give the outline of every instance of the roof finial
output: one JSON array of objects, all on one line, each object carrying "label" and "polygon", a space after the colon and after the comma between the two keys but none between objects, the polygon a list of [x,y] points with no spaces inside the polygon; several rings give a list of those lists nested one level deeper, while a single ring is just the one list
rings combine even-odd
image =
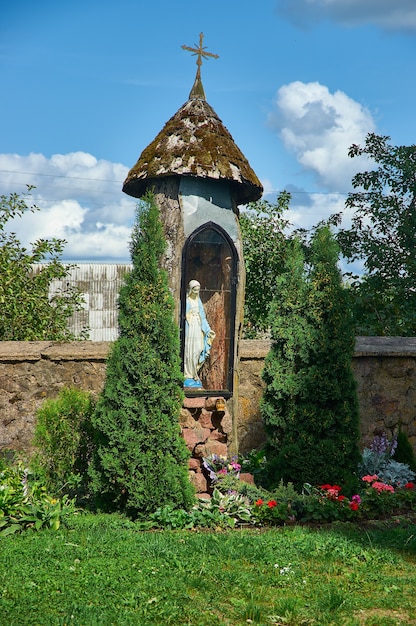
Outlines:
[{"label": "roof finial", "polygon": [[200,98],[205,100],[205,95],[201,80],[201,73],[200,69],[202,64],[202,58],[206,59],[211,57],[212,58],[219,58],[219,55],[207,52],[203,46],[203,33],[201,32],[199,36],[199,45],[198,48],[196,43],[194,48],[182,45],[182,49],[192,52],[194,57],[195,55],[198,57],[196,62],[198,67],[194,84],[189,96],[189,99],[196,99]]}]

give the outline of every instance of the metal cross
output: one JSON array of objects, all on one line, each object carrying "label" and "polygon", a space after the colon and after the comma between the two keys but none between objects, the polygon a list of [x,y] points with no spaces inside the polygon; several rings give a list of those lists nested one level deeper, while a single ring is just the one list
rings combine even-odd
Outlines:
[{"label": "metal cross", "polygon": [[198,67],[197,72],[197,78],[200,78],[200,68],[202,64],[202,58],[206,59],[210,57],[213,58],[219,58],[219,55],[208,52],[205,51],[205,47],[203,47],[203,38],[204,36],[202,31],[199,36],[199,47],[195,44],[195,48],[189,47],[185,45],[182,45],[182,49],[192,52],[194,57],[197,54],[198,58],[196,62]]}]

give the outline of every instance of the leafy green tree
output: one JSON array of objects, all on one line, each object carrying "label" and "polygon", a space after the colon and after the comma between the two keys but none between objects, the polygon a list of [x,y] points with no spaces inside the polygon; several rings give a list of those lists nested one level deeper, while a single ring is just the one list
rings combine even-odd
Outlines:
[{"label": "leafy green tree", "polygon": [[159,265],[166,244],[154,197],[149,193],[138,207],[131,243],[132,271],[127,275],[119,297],[119,337],[115,342],[108,358],[105,386],[91,420],[96,431],[96,454],[90,470],[92,489],[100,506],[110,510],[121,510],[134,517],[152,512],[166,504],[188,508],[194,500],[194,494],[188,476],[187,466],[188,452],[180,434],[179,415],[183,398],[183,376],[181,371],[178,327],[174,321],[174,303],[168,287],[167,274]]},{"label": "leafy green tree", "polygon": [[294,241],[292,251],[288,258],[285,271],[277,280],[277,296],[273,302],[271,313],[272,348],[266,360],[263,375],[266,387],[261,406],[262,413],[268,438],[267,456],[270,485],[275,485],[281,480],[292,483],[299,488],[304,484],[338,483],[345,489],[352,488],[359,460],[358,441],[359,416],[356,389],[351,367],[354,344],[354,335],[347,290],[342,285],[340,272],[337,266],[338,247],[328,227],[322,227],[316,230],[311,242],[310,257],[306,263],[301,241]]},{"label": "leafy green tree", "polygon": [[[346,209],[353,212],[351,226],[340,230],[337,237],[343,255],[350,261],[363,261],[363,277],[351,276],[351,290],[354,298],[357,334],[366,335],[393,335],[412,336],[416,333],[416,146],[391,146],[388,137],[369,133],[366,138],[364,146],[352,145],[349,152],[350,158],[365,155],[376,165],[373,169],[356,174],[352,181],[353,188],[362,190],[349,194],[346,203]],[[338,213],[331,221],[339,224],[342,216]]]},{"label": "leafy green tree", "polygon": [[[71,289],[58,293],[50,300],[49,295],[49,288],[53,280],[66,278],[73,265],[64,265],[60,260],[66,241],[59,239],[39,239],[32,245],[32,249],[28,250],[22,246],[15,233],[5,230],[9,220],[21,216],[28,211],[36,211],[37,207],[28,205],[30,193],[33,187],[29,185],[27,192],[22,195],[14,193],[0,196],[0,340],[68,340],[76,338],[68,329],[68,321],[76,311],[81,309],[84,300],[78,290]],[[37,273],[33,273],[33,265],[42,263],[42,267]],[[87,330],[81,334],[81,338],[86,338]]]},{"label": "leafy green tree", "polygon": [[263,200],[249,204],[247,210],[240,214],[240,221],[243,243],[243,249],[246,273],[245,310],[245,320],[244,333],[247,338],[253,338],[267,331],[269,327],[269,312],[272,300],[276,293],[276,277],[282,272],[285,260],[288,237],[284,232],[290,223],[283,216],[289,205],[291,195],[287,192],[283,192],[278,196],[276,204]]}]

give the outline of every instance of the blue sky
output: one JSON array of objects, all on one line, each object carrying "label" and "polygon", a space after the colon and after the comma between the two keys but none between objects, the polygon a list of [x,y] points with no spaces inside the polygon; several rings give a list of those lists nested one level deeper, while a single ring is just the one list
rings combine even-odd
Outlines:
[{"label": "blue sky", "polygon": [[129,262],[128,244],[136,201],[121,192],[122,181],[141,153],[188,97],[196,72],[195,58],[180,46],[197,44],[201,30],[207,50],[220,56],[203,63],[202,76],[206,96],[263,183],[267,199],[273,200],[283,188],[293,192],[290,217],[295,226],[310,227],[322,218],[342,208],[353,174],[366,165],[347,157],[348,145],[362,142],[369,131],[391,136],[393,144],[415,144],[416,60],[416,0],[260,0],[210,0],[209,4],[192,1],[88,0],[24,0],[15,4],[9,0],[0,10],[0,76],[2,91],[0,110],[0,194],[23,191],[28,183],[36,186],[32,197],[42,211],[27,215],[12,226],[25,244],[39,237],[59,236],[67,240],[64,259],[82,261]]}]

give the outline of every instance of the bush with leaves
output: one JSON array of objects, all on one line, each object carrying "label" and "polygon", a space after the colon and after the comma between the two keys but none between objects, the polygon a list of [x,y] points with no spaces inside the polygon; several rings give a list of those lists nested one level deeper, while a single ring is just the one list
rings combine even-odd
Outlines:
[{"label": "bush with leaves", "polygon": [[287,192],[283,192],[278,196],[276,204],[263,200],[249,204],[246,210],[240,214],[240,223],[242,234],[244,259],[246,274],[244,334],[246,338],[253,338],[264,335],[269,329],[269,312],[272,300],[276,293],[276,277],[282,272],[285,262],[288,237],[284,231],[290,224],[283,216],[289,205],[291,195]]},{"label": "bush with leaves", "polygon": [[[416,145],[406,146],[392,146],[389,142],[389,137],[368,133],[364,146],[352,145],[348,154],[351,158],[366,156],[373,168],[356,174],[352,181],[355,191],[349,195],[346,201],[346,210],[353,213],[350,227],[339,229],[337,237],[343,255],[351,262],[359,260],[363,262],[363,276],[350,276],[352,294],[354,299],[357,334],[363,335],[412,336],[416,335],[416,318],[414,312],[416,308],[416,258],[414,253],[416,240]],[[331,218],[332,223],[340,224],[343,214],[337,214]]]},{"label": "bush with leaves", "polygon": [[115,341],[107,361],[106,381],[92,418],[96,436],[96,450],[90,471],[92,488],[99,506],[109,510],[121,510],[134,517],[148,514],[167,504],[186,509],[194,502],[194,492],[188,477],[187,461],[189,454],[180,433],[179,416],[183,398],[183,377],[181,370],[178,327],[174,320],[174,303],[168,287],[167,274],[161,267],[160,261],[166,245],[157,207],[153,196],[149,193],[139,205],[131,241],[132,271],[127,275],[119,296],[119,338]]},{"label": "bush with leaves", "polygon": [[81,497],[87,493],[87,472],[94,448],[91,418],[95,405],[95,401],[91,394],[85,391],[73,388],[64,388],[55,399],[47,399],[36,413],[37,418],[34,437],[34,444],[37,449],[32,461],[33,467],[38,474],[44,478],[47,489],[56,494],[64,494],[77,495]]},{"label": "bush with leaves", "polygon": [[293,483],[298,490],[305,483],[321,484],[333,481],[342,484],[347,492],[354,490],[359,459],[358,435],[359,416],[356,386],[351,367],[355,340],[347,290],[342,285],[338,263],[338,247],[329,229],[323,226],[316,231],[312,240],[309,261],[306,265],[301,243],[295,242],[284,273],[277,281],[278,296],[274,300],[271,311],[272,348],[265,362],[263,377],[266,386],[261,405],[262,414],[268,439],[266,452],[269,486],[275,485],[281,480]]},{"label": "bush with leaves", "polygon": [[[27,194],[20,195],[15,193],[0,196],[0,341],[13,340],[17,341],[34,340],[69,340],[77,338],[69,331],[68,322],[74,313],[82,308],[83,302],[82,294],[76,289],[70,288],[57,293],[50,300],[49,287],[55,279],[63,280],[73,266],[64,264],[60,261],[66,241],[54,238],[37,240],[29,251],[23,247],[16,234],[7,230],[8,222],[16,217],[21,217],[25,212],[38,210],[36,206],[29,206],[29,197],[33,186],[28,186]],[[34,274],[33,264],[41,264],[41,269]],[[86,328],[79,338],[86,339],[88,332]]]}]

